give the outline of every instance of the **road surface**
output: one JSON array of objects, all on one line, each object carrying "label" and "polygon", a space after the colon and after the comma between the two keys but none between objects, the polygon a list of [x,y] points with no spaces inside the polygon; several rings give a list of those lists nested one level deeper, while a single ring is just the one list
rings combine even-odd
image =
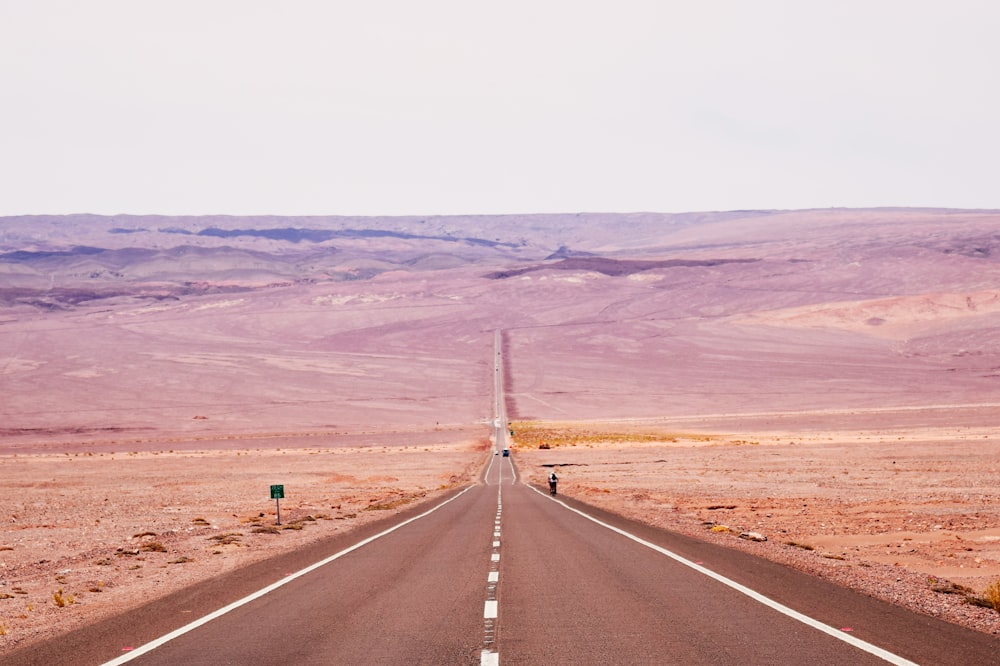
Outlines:
[{"label": "road surface", "polygon": [[[885,604],[767,561],[600,513],[514,480],[513,458],[491,455],[481,482],[441,503],[407,515],[400,527],[388,526],[326,556],[330,560],[301,575],[272,565],[252,575],[278,587],[161,643],[156,638],[192,619],[191,608],[205,614],[251,594],[217,585],[148,607],[115,625],[100,626],[51,645],[18,663],[129,663],[145,665],[296,664],[867,664],[902,663],[947,664],[994,664],[998,643],[992,638]],[[756,590],[768,599],[810,616],[825,631],[786,614],[709,575],[706,571]],[[230,576],[229,584],[238,588],[246,582]],[[859,647],[844,640],[865,642]]]},{"label": "road surface", "polygon": [[994,664],[1000,643],[986,635],[918,615],[755,557],[610,515],[519,481],[515,454],[505,458],[507,427],[502,401],[503,367],[497,334],[494,370],[496,385],[494,443],[477,484],[392,519],[198,586],[132,613],[74,633],[26,653],[15,653],[6,663],[94,663],[150,665],[297,664],[829,664]]}]

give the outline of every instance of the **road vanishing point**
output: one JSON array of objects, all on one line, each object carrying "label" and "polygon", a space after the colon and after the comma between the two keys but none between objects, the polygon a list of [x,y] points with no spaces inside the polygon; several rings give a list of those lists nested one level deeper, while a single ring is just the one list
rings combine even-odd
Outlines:
[{"label": "road vanishing point", "polygon": [[891,605],[755,556],[634,522],[520,481],[516,452],[505,458],[508,429],[504,408],[501,336],[495,333],[493,445],[477,483],[385,520],[183,590],[126,615],[109,619],[11,657],[7,664],[73,663],[157,665],[420,664],[664,664],[705,665],[842,664],[997,664],[998,642],[992,637]]}]

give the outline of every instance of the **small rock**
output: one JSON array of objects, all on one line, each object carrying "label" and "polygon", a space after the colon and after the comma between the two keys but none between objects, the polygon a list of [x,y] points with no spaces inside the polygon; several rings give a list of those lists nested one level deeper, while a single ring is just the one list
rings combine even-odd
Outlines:
[{"label": "small rock", "polygon": [[739,534],[739,538],[759,542],[763,542],[767,541],[767,537],[757,532],[743,532]]}]

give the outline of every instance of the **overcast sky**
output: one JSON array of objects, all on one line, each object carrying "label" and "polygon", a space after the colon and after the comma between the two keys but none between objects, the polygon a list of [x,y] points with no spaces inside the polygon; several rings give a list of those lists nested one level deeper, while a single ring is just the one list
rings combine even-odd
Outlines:
[{"label": "overcast sky", "polygon": [[927,206],[1000,208],[1000,4],[992,0],[752,0],[508,0],[488,3],[475,0],[118,0],[0,0],[0,213],[320,214],[369,215],[617,211],[680,211],[768,208]]}]

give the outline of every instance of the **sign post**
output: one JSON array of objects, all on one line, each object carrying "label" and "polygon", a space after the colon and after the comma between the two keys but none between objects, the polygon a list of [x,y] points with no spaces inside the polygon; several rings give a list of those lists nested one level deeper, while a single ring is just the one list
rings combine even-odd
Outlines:
[{"label": "sign post", "polygon": [[283,485],[270,485],[270,495],[272,499],[275,499],[277,512],[277,525],[281,525],[280,514],[280,499],[284,497],[284,489]]}]

